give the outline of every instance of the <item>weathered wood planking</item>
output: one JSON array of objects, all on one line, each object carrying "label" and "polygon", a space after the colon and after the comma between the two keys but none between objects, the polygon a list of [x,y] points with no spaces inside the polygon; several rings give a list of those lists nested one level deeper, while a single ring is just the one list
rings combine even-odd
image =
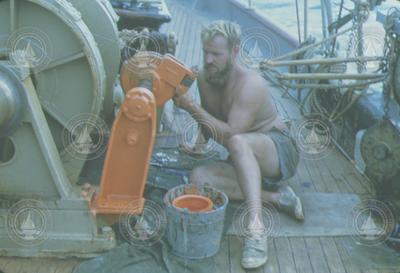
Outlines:
[{"label": "weathered wood planking", "polygon": [[42,258],[10,258],[2,257],[0,260],[0,270],[6,273],[72,273],[73,269],[83,260],[73,258],[69,259]]}]

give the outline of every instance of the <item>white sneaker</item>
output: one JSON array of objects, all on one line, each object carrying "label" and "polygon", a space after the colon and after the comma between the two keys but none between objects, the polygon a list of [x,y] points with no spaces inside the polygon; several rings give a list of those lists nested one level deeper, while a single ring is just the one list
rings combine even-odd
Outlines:
[{"label": "white sneaker", "polygon": [[267,237],[260,235],[253,235],[245,238],[243,249],[242,259],[241,263],[243,268],[248,269],[253,269],[259,267],[263,265],[267,262],[268,257],[267,256]]}]

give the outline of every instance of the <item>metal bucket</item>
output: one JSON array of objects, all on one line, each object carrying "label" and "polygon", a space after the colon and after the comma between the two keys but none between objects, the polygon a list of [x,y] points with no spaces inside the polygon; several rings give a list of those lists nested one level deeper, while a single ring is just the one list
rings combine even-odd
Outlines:
[{"label": "metal bucket", "polygon": [[[167,222],[167,240],[172,250],[173,254],[184,258],[195,259],[200,259],[213,256],[218,252],[223,231],[224,222],[226,207],[228,203],[228,198],[226,194],[211,187],[198,187],[191,185],[181,185],[168,191],[164,198],[166,206]],[[173,206],[173,202],[176,198],[188,194],[198,194],[209,198],[213,202],[213,206],[211,210],[204,212],[191,212],[186,209],[178,208]]]}]

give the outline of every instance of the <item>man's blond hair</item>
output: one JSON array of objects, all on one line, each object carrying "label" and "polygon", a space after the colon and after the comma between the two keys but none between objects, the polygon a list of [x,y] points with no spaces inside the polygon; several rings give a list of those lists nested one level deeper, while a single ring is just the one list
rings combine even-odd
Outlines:
[{"label": "man's blond hair", "polygon": [[212,39],[217,35],[221,35],[227,39],[229,48],[231,49],[235,46],[240,44],[240,42],[241,30],[239,25],[233,22],[221,20],[218,20],[213,22],[206,27],[202,29],[201,34],[201,38],[203,43],[208,41]]}]

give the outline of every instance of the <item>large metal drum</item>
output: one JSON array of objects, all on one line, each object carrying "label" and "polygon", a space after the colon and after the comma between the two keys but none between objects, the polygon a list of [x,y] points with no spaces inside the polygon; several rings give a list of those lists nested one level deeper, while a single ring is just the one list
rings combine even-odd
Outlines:
[{"label": "large metal drum", "polygon": [[90,211],[87,200],[81,196],[81,188],[75,184],[90,153],[75,154],[74,138],[80,140],[75,129],[81,126],[84,133],[83,140],[101,136],[103,132],[93,132],[98,123],[110,128],[114,113],[113,87],[120,66],[120,54],[118,32],[116,26],[117,17],[107,0],[2,0],[0,6],[0,255],[37,257],[42,256],[92,256],[116,245],[111,227],[104,226]]},{"label": "large metal drum", "polygon": [[[30,0],[6,0],[0,2],[0,56],[3,61],[12,67],[19,68],[25,66],[24,62],[29,61],[29,66],[36,91],[57,149],[62,159],[65,169],[71,182],[75,182],[85,161],[66,152],[68,144],[63,141],[63,133],[70,130],[71,122],[82,114],[100,118],[110,125],[113,117],[113,85],[118,72],[120,61],[120,53],[116,25],[117,17],[108,1],[98,0]],[[21,150],[24,146],[24,154],[31,154],[34,159],[37,152],[37,143],[28,143],[30,138],[26,139],[30,129],[24,123],[14,124],[14,133],[8,136],[9,140],[13,142],[15,151]],[[15,163],[15,167],[7,166],[7,175],[19,173],[18,180],[10,179],[1,182],[0,192],[15,192],[15,186],[32,176],[32,172],[41,172],[41,168],[30,168],[26,164],[26,178],[20,176],[21,165]],[[45,189],[38,187],[36,192],[42,196]],[[0,166],[0,177],[5,176],[4,170]],[[32,195],[32,188],[28,191]]]}]

